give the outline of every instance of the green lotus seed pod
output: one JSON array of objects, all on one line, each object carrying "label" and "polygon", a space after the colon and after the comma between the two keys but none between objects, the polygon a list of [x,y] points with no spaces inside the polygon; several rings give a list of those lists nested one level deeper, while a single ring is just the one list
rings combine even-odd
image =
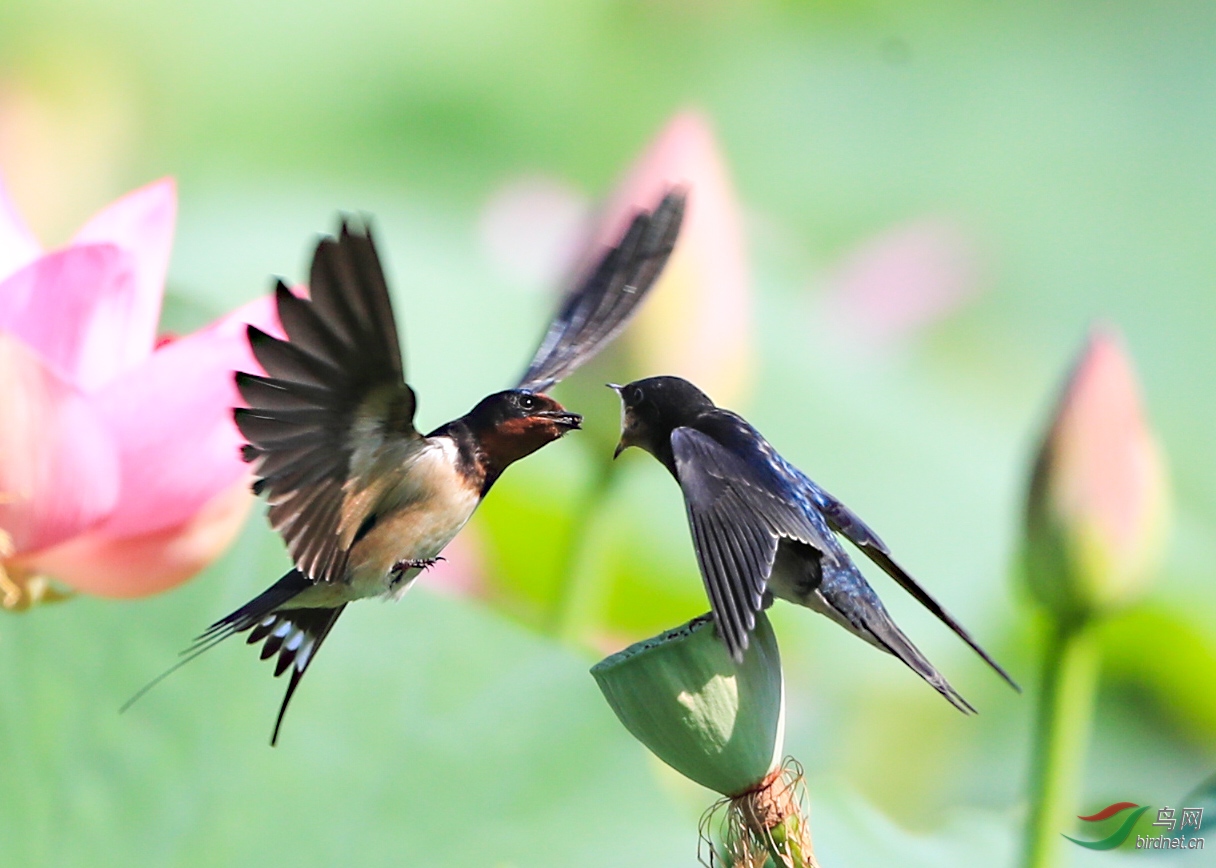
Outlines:
[{"label": "green lotus seed pod", "polygon": [[715,632],[709,614],[628,648],[601,661],[591,671],[610,706],[627,729],[663,761],[693,781],[724,795],[736,796],[755,789],[778,770],[784,747],[784,687],[777,642],[765,614],[761,611],[742,663],[736,665]]}]

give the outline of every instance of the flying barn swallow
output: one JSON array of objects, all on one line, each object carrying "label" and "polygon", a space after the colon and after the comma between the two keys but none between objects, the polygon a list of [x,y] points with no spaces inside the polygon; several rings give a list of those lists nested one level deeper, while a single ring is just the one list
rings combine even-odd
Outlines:
[{"label": "flying barn swallow", "polygon": [[777,597],[822,613],[857,636],[896,656],[964,713],[975,711],[900,630],[836,536],[849,540],[960,637],[1009,684],[1020,691],[1015,682],[939,604],[892,557],[886,544],[857,516],[781,456],[752,425],[735,413],[718,407],[694,385],[678,377],[660,375],[619,386],[610,384],[622,400],[622,434],[614,456],[635,445],[652,454],[674,476],[683,493],[695,551],[719,635],[735,660],[741,660],[758,612]]},{"label": "flying barn swallow", "polygon": [[[270,523],[283,537],[295,567],[255,599],[211,625],[168,673],[230,636],[249,630],[248,643],[263,642],[262,660],[277,654],[275,675],[292,670],[270,742],[275,745],[287,706],[316,653],[347,604],[366,597],[400,598],[423,568],[431,567],[508,466],[580,426],[582,418],[543,393],[594,355],[624,327],[668,261],[681,225],[686,197],[674,189],[650,212],[638,212],[617,246],[607,249],[587,275],[565,297],[516,387],[487,396],[468,412],[423,436],[414,426],[415,393],[407,383],[386,281],[369,229],[345,221],[337,238],[321,238],[312,259],[308,299],[294,295],[280,280],[275,294],[286,341],[249,326],[247,340],[267,376],[238,372],[235,381],[248,407],[234,410],[236,424],[248,442],[241,454],[255,469],[254,493],[268,496]],[[133,697],[127,706],[159,681],[159,677]]]}]

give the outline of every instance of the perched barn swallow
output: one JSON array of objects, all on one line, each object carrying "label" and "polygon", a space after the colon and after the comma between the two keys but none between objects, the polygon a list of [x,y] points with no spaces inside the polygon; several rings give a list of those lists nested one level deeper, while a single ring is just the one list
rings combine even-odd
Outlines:
[{"label": "perched barn swallow", "polygon": [[184,654],[181,665],[230,636],[249,630],[248,643],[263,642],[262,659],[278,654],[275,675],[292,670],[270,742],[276,742],[288,703],[316,653],[348,602],[368,597],[400,598],[421,571],[433,564],[508,466],[580,426],[582,418],[543,393],[595,354],[623,328],[668,261],[682,221],[685,196],[677,189],[667,194],[651,213],[638,212],[617,246],[606,250],[586,278],[567,294],[516,387],[487,396],[467,413],[424,435],[414,428],[415,393],[405,381],[398,336],[385,277],[369,230],[345,222],[338,237],[320,239],[312,259],[308,299],[293,294],[280,280],[276,290],[277,310],[287,338],[283,341],[250,325],[247,340],[267,376],[238,372],[235,381],[248,407],[234,410],[236,424],[248,442],[242,456],[255,467],[254,493],[268,495],[270,523],[283,537],[295,567],[255,599],[210,626]]},{"label": "perched barn swallow", "polygon": [[752,425],[735,413],[718,407],[694,385],[678,377],[660,375],[621,386],[610,384],[622,400],[622,434],[614,456],[635,445],[652,454],[674,476],[683,493],[696,555],[719,634],[735,660],[741,660],[758,612],[778,597],[820,612],[861,638],[897,657],[964,713],[976,710],[950,685],[896,625],[835,534],[848,539],[958,635],[1016,690],[1013,680],[940,605],[893,560],[885,543],[858,517],[781,456]]}]

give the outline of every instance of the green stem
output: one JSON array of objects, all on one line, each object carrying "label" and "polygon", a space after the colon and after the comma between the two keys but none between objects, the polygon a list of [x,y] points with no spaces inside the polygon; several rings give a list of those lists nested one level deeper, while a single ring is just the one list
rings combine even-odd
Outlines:
[{"label": "green stem", "polygon": [[572,512],[572,518],[560,564],[557,588],[549,625],[549,633],[567,642],[576,640],[591,618],[590,610],[597,599],[594,582],[594,577],[578,569],[580,558],[589,533],[603,507],[616,476],[611,462],[597,462],[594,476],[589,483],[580,501]]},{"label": "green stem", "polygon": [[819,868],[811,847],[809,832],[804,826],[806,820],[798,811],[789,815],[780,823],[770,831],[770,840],[781,847],[788,857],[769,851],[777,868],[788,866],[795,868]]},{"label": "green stem", "polygon": [[1035,735],[1034,762],[1032,773],[1032,800],[1025,845],[1025,868],[1051,868],[1059,863],[1061,834],[1070,827],[1076,811],[1079,784],[1091,722],[1099,669],[1099,654],[1092,628],[1085,621],[1053,622],[1044,660]]},{"label": "green stem", "polygon": [[773,864],[773,868],[789,868],[789,861],[783,855],[778,847],[774,836],[770,834],[763,837],[764,842],[770,858]]}]

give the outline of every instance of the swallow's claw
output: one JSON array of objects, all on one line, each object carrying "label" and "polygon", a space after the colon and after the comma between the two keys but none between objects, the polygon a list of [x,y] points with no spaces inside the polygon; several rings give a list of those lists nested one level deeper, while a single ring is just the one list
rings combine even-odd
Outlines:
[{"label": "swallow's claw", "polygon": [[404,559],[396,562],[392,569],[393,573],[400,575],[411,569],[415,569],[426,570],[434,566],[437,562],[445,560],[441,555],[434,558],[424,559]]}]

